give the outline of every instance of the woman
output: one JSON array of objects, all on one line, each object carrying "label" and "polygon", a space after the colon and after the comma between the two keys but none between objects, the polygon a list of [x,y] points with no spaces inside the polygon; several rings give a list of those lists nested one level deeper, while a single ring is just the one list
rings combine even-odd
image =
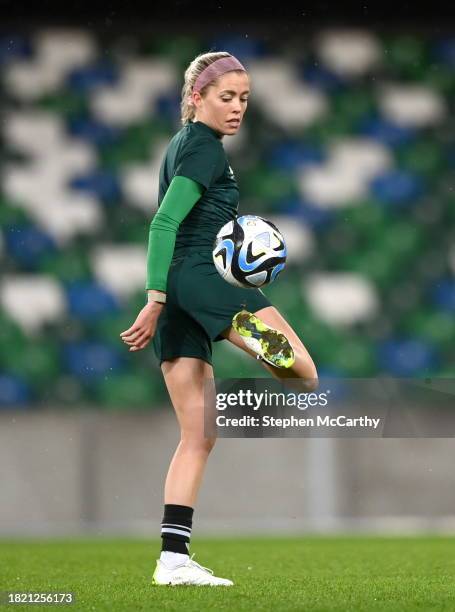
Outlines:
[{"label": "woman", "polygon": [[212,248],[217,231],[237,214],[239,196],[236,181],[223,149],[222,138],[238,133],[246,109],[250,90],[248,73],[236,58],[223,51],[199,55],[186,70],[181,103],[183,128],[173,137],[167,149],[160,171],[159,209],[151,223],[147,261],[147,302],[132,326],[120,335],[131,351],[142,350],[153,337],[153,344],[181,430],[181,438],[170,465],[165,484],[164,499],[164,516],[161,529],[162,549],[153,578],[154,584],[233,585],[232,581],[214,576],[212,571],[197,564],[188,554],[194,508],[204,469],[216,439],[204,437],[204,380],[213,379],[212,360],[212,342],[225,339],[256,358],[260,358],[266,369],[279,379],[300,379],[300,390],[313,390],[316,386],[317,375],[314,363],[297,335],[260,290],[237,288],[226,283],[217,272],[212,260]]}]

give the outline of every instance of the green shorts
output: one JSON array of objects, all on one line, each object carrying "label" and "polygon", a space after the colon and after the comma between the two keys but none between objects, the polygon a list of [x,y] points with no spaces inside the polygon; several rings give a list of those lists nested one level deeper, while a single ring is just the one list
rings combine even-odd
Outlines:
[{"label": "green shorts", "polygon": [[197,253],[192,253],[173,261],[169,270],[167,285],[167,301],[158,320],[156,332],[152,343],[160,365],[163,361],[183,356],[199,358],[212,364],[212,341],[224,340],[221,333],[232,325],[232,317],[243,308],[253,313],[272,304],[260,289],[234,287],[223,280],[214,265],[211,250]]}]

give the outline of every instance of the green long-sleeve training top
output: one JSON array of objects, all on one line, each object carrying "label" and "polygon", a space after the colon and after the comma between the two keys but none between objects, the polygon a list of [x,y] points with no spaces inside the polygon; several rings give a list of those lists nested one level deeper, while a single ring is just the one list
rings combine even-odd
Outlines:
[{"label": "green long-sleeve training top", "polygon": [[186,125],[171,139],[160,167],[158,210],[150,225],[147,261],[147,274],[146,289],[166,291],[167,277],[172,258],[196,252],[210,253],[217,233],[222,226],[235,218],[238,210],[239,192],[234,174],[228,162],[219,133],[204,123],[197,120]]}]

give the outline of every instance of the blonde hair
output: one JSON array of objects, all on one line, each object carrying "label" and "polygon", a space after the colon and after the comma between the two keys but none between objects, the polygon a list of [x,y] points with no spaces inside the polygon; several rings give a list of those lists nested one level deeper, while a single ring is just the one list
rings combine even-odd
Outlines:
[{"label": "blonde hair", "polygon": [[[193,87],[199,75],[212,63],[221,58],[230,57],[231,54],[227,52],[209,52],[207,53],[201,54],[192,61],[185,72],[181,98],[181,121],[184,126],[189,123],[195,118],[195,107],[189,102],[191,97]],[[206,90],[213,82],[203,87],[200,92],[202,96],[206,93]]]}]

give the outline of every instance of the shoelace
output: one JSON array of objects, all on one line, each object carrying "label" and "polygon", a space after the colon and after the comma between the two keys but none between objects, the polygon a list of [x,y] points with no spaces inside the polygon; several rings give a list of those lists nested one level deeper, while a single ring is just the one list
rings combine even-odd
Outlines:
[{"label": "shoelace", "polygon": [[198,567],[198,568],[211,574],[212,576],[214,573],[214,571],[199,564],[195,561],[193,559],[196,553],[193,553],[187,564]]}]

